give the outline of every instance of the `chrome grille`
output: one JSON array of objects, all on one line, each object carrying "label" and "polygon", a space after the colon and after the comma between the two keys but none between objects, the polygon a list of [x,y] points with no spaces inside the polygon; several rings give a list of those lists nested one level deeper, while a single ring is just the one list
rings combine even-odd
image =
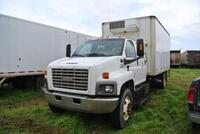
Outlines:
[{"label": "chrome grille", "polygon": [[76,90],[85,90],[83,91],[87,90],[88,82],[88,70],[86,69],[61,69],[56,68],[52,69],[52,74],[53,86],[57,88],[71,89]]}]

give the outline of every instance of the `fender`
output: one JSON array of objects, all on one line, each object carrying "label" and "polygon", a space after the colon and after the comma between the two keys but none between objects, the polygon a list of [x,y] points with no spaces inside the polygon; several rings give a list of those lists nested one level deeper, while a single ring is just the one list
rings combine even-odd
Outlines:
[{"label": "fender", "polygon": [[[127,71],[123,70],[126,69],[125,67],[124,69],[113,72],[111,74],[112,77],[108,80],[112,81],[116,81],[117,83],[117,95],[120,95],[121,89],[123,85],[127,82],[131,80],[133,80],[134,83],[135,81],[135,80],[133,76],[134,76],[133,72],[131,71]],[[134,89],[135,91],[135,86]]]}]

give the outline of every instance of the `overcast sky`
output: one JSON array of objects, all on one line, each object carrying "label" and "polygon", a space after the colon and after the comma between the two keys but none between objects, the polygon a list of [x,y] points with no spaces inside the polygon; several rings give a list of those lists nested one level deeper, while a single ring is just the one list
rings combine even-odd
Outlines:
[{"label": "overcast sky", "polygon": [[200,49],[200,0],[134,0],[0,0],[0,14],[3,14],[12,16],[41,23],[63,28],[91,35],[97,36],[101,36],[101,23],[105,21],[118,20],[120,19],[131,18],[150,15],[156,15],[161,22],[169,32],[171,35],[171,49],[181,49],[182,51],[190,49]]}]

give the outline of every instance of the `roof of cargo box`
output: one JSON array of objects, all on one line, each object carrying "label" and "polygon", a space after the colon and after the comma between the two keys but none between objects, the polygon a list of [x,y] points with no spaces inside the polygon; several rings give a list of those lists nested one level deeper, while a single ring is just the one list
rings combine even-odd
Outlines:
[{"label": "roof of cargo box", "polygon": [[[128,20],[135,19],[148,18],[155,18],[163,28],[170,37],[170,34],[162,24],[156,16],[152,15],[150,16],[146,16],[133,18],[125,19],[115,20],[118,21]],[[104,22],[101,24],[107,23],[114,22],[116,21],[112,21],[108,22]]]},{"label": "roof of cargo box", "polygon": [[2,16],[7,17],[13,19],[19,20],[20,21],[24,21],[25,22],[34,24],[48,27],[61,30],[65,31],[66,33],[69,32],[77,33],[77,34],[90,36],[91,37],[95,37],[90,35],[89,35],[77,32],[69,30],[67,30],[63,28],[58,27],[49,25],[36,22],[32,21],[19,18],[7,15],[1,14],[0,12],[0,18]]}]

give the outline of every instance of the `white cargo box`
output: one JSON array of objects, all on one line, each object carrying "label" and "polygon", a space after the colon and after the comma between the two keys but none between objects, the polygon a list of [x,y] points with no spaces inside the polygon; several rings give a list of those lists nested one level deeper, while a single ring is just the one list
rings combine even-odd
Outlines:
[{"label": "white cargo box", "polygon": [[0,13],[0,77],[18,76],[25,75],[32,75],[43,74],[43,72],[46,68],[49,63],[55,60],[66,56],[66,45],[71,43],[72,48],[72,52],[82,43],[89,39],[93,39],[94,37],[83,34],[70,31],[41,24],[36,23],[19,19],[13,17],[2,15]]},{"label": "white cargo box", "polygon": [[109,37],[123,37],[135,40],[140,39],[144,39],[145,45],[145,52],[147,57],[148,73],[149,76],[155,76],[164,72],[170,69],[170,36],[169,34],[160,22],[155,16],[149,16],[145,17],[142,17],[117,21],[109,22],[102,23],[102,35],[104,38]]}]

